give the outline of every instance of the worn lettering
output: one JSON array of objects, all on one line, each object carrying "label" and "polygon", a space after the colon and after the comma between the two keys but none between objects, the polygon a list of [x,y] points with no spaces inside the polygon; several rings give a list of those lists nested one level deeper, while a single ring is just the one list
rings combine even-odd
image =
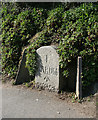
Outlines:
[{"label": "worn lettering", "polygon": [[58,73],[58,69],[56,68],[46,66],[42,66],[41,72],[43,72],[45,74],[52,75],[56,75],[56,77]]}]

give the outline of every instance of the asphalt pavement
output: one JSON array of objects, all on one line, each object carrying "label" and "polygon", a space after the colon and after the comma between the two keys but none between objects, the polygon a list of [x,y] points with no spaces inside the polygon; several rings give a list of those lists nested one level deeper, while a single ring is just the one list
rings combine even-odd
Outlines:
[{"label": "asphalt pavement", "polygon": [[[52,93],[47,91],[39,91],[35,89],[32,90],[28,89],[20,88],[12,86],[7,86],[3,85],[2,90],[2,117],[5,118],[88,118],[89,116],[85,114],[80,112],[79,110],[74,108],[75,107],[71,105],[66,102],[66,100],[63,100],[65,101],[58,99],[54,94],[56,93]],[[0,88],[1,90],[1,86]]]}]

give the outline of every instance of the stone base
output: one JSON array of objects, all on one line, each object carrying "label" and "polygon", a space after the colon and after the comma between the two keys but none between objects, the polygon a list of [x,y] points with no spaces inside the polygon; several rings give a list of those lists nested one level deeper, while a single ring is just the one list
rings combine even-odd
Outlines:
[{"label": "stone base", "polygon": [[52,87],[52,86],[48,84],[42,83],[37,82],[35,85],[35,88],[43,90],[48,90],[50,93],[50,91],[53,92],[57,92],[58,90],[54,87]]}]

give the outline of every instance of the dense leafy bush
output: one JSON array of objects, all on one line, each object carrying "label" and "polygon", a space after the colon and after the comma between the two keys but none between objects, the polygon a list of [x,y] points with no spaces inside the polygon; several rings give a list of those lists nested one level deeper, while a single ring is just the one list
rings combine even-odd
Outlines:
[{"label": "dense leafy bush", "polygon": [[[28,41],[34,34],[42,29],[44,25],[46,15],[46,11],[45,10],[36,8],[30,9],[21,10],[16,7],[17,8],[10,8],[6,5],[3,6],[2,17],[2,50],[2,57],[3,67],[4,71],[8,73],[12,76],[13,75],[15,76],[16,74],[19,61],[20,55],[21,57],[21,52],[23,47],[28,45],[29,43]],[[12,4],[9,5],[12,6]]]},{"label": "dense leafy bush", "polygon": [[[97,48],[98,44],[97,39],[97,33],[98,25],[97,16],[98,18],[97,12],[97,8],[92,5],[94,4],[84,4],[80,6],[80,7],[66,11],[63,14],[64,9],[61,7],[62,8],[57,8],[49,12],[49,17],[47,18],[45,28],[39,36],[31,46],[28,50],[31,49],[35,52],[34,49],[36,50],[38,48],[43,45],[48,45],[54,43],[58,43],[58,50],[57,50],[60,56],[60,66],[63,70],[64,68],[63,75],[67,77],[69,76],[69,74],[68,67],[70,63],[73,63],[73,61],[76,61],[78,56],[82,56],[83,64],[83,74],[82,72],[83,87],[85,87],[89,85],[94,81],[97,80],[97,74],[98,74],[97,70],[98,66],[97,59]],[[33,53],[32,52],[28,54],[27,53],[27,65],[29,68],[29,70],[32,69],[31,72],[32,75],[34,72],[32,68],[31,68],[29,64],[32,63],[28,58],[31,54],[31,58]]]},{"label": "dense leafy bush", "polygon": [[[39,8],[26,9],[18,13],[12,12],[12,14],[16,14],[14,16],[10,15],[7,10],[8,9],[4,8],[3,13],[3,21],[2,28],[3,32],[2,36],[3,40],[2,44],[3,48],[3,66],[4,70],[8,73],[14,73],[11,71],[17,71],[18,64],[22,49],[26,46],[28,45],[26,59],[27,57],[26,66],[29,71],[30,75],[34,76],[36,71],[35,71],[37,67],[36,64],[36,49],[42,46],[46,45],[57,44],[58,47],[57,52],[59,53],[60,59],[60,66],[63,70],[63,75],[67,77],[69,76],[69,72],[68,68],[69,64],[73,62],[74,60],[76,61],[78,56],[82,56],[83,62],[83,71],[82,75],[83,85],[85,87],[89,85],[96,80],[97,80],[97,73],[98,75],[97,68],[98,68],[97,57],[98,57],[97,52],[98,43],[97,41],[98,33],[97,28],[98,30],[98,16],[97,9],[98,9],[97,5],[90,3],[82,3],[84,4],[79,4],[78,7],[74,7],[74,10],[71,5],[71,9],[63,5],[55,7],[50,10]],[[37,37],[38,38],[31,38],[38,32],[40,32]]]}]

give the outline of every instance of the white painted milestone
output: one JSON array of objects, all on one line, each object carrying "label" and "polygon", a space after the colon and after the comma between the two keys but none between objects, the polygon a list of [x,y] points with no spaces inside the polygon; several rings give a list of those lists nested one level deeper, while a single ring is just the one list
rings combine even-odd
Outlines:
[{"label": "white painted milestone", "polygon": [[59,77],[60,79],[59,72],[59,56],[56,51],[55,47],[51,46],[44,46],[42,47],[41,47],[36,51],[38,56],[37,59],[37,67],[38,67],[35,77],[35,81],[37,85],[40,85],[51,90],[58,90],[59,88]]}]

